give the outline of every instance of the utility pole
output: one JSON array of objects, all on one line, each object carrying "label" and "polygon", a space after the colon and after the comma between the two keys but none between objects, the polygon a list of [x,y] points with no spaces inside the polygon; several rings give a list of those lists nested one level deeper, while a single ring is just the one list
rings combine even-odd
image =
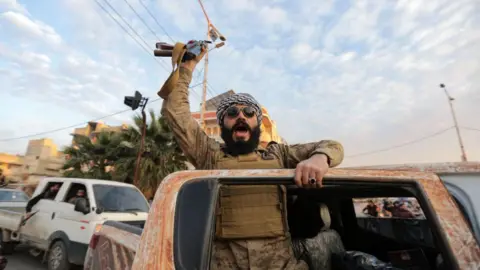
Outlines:
[{"label": "utility pole", "polygon": [[[207,39],[210,43],[214,42],[219,38],[222,42],[215,45],[215,49],[223,46],[226,39],[211,22],[201,0],[198,1],[206,19],[207,23]],[[207,83],[209,50],[207,46],[206,50],[207,50],[204,56],[205,62],[204,71],[203,86],[203,90],[200,117],[201,126],[205,131],[205,120],[204,116],[206,109],[206,105],[207,89],[208,83]]]},{"label": "utility pole", "polygon": [[125,96],[124,100],[124,104],[131,108],[135,110],[141,106],[142,123],[141,138],[140,144],[140,148],[138,151],[136,161],[133,184],[138,187],[139,179],[140,164],[144,149],[144,144],[146,133],[146,119],[145,108],[148,102],[148,98],[142,97],[141,93],[135,90],[135,96]]},{"label": "utility pole", "polygon": [[[209,52],[208,47],[205,55],[204,58],[204,67],[203,88],[202,95],[201,112],[201,116],[200,120],[202,129],[205,130],[205,120],[204,116],[206,109],[207,86],[208,65]],[[207,41],[210,41],[210,23],[207,16],[208,27],[207,28]]]},{"label": "utility pole", "polygon": [[[200,114],[201,114],[200,120],[202,129],[205,130],[205,120],[204,116],[206,109],[207,84],[208,66],[208,59],[209,55],[208,48],[206,48],[206,53],[204,57],[204,69],[203,86],[202,97],[201,110]],[[202,0],[198,0],[199,3],[205,16],[207,23],[207,41],[211,41],[210,40],[211,22],[205,10],[203,5]]]},{"label": "utility pole", "polygon": [[456,129],[457,137],[459,142],[461,153],[461,160],[462,162],[466,162],[467,160],[467,158],[460,131],[456,117],[453,105],[454,98],[450,96],[445,85],[443,83],[439,85],[444,91],[444,92],[447,97],[449,104],[454,123],[455,129]]}]

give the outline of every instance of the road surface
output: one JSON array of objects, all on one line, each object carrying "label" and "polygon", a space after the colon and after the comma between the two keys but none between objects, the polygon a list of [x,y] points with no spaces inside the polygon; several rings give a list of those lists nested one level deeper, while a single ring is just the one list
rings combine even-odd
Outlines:
[{"label": "road surface", "polygon": [[5,255],[8,261],[7,265],[6,270],[47,270],[46,264],[41,264],[41,256],[37,258],[33,256],[29,253],[27,248],[22,246],[18,246],[15,251],[13,255]]}]

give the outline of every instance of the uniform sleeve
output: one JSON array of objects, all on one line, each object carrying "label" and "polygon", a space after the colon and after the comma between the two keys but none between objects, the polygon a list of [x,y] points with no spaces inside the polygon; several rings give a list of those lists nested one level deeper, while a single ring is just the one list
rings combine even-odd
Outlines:
[{"label": "uniform sleeve", "polygon": [[277,155],[282,161],[286,169],[287,168],[295,168],[298,163],[302,161],[307,159],[316,154],[325,154],[328,158],[329,166],[334,167],[338,166],[343,160],[344,156],[344,151],[343,147],[339,142],[332,140],[322,140],[322,141],[304,144],[286,145],[281,144],[277,145],[273,145],[269,147],[273,153]]},{"label": "uniform sleeve", "polygon": [[188,97],[189,85],[192,78],[192,72],[185,68],[180,67],[179,78],[174,89],[163,102],[161,113],[165,118],[176,139],[177,142],[190,163],[198,169],[211,169],[216,150],[214,150],[219,148],[216,141],[208,136],[201,128],[198,122],[191,115]]}]

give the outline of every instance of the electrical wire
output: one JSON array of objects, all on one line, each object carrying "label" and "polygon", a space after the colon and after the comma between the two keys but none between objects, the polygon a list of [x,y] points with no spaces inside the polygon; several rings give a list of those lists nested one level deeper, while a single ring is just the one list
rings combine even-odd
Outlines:
[{"label": "electrical wire", "polygon": [[454,126],[451,126],[451,127],[444,129],[429,135],[401,144],[381,149],[365,152],[347,156],[344,157],[349,158],[351,158],[361,156],[369,155],[387,151],[398,148],[417,143],[431,138],[439,135],[445,132],[454,128]]},{"label": "electrical wire", "polygon": [[[128,6],[131,11],[137,16],[142,23],[157,39],[157,40],[161,40],[161,39],[156,33],[147,23],[137,11],[127,0],[123,0]],[[126,21],[107,1],[108,0],[104,0],[124,22],[139,38],[141,38],[144,43],[147,47],[148,48],[149,46],[147,42],[129,25]],[[144,8],[168,37],[173,41],[173,39],[164,28],[153,15],[147,7],[140,1],[139,1]],[[200,76],[201,71],[197,71],[197,75]],[[197,93],[193,93],[198,97],[201,101],[201,99]]]},{"label": "electrical wire", "polygon": [[153,19],[156,23],[173,43],[175,43],[174,39],[172,38],[164,28],[159,22],[156,18],[144,4],[142,0],[139,0],[139,2],[147,12]]},{"label": "electrical wire", "polygon": [[[159,61],[157,58],[152,55],[150,51],[143,46],[119,21],[103,6],[102,6],[98,0],[95,0],[95,1],[99,7],[113,19],[116,24],[134,40],[149,56],[153,57],[156,62],[169,73],[172,72],[167,68],[165,67],[163,62]],[[107,0],[104,0],[109,6],[122,20],[138,37],[140,39],[145,43],[148,49],[148,44],[131,26],[116,10]],[[200,100],[201,100],[201,98],[195,91],[191,91],[194,95],[194,96]]]},{"label": "electrical wire", "polygon": [[[120,111],[107,115],[93,119],[89,121],[79,123],[55,129],[36,133],[22,136],[3,139],[0,139],[0,142],[5,142],[12,141],[20,139],[24,139],[48,134],[65,130],[70,129],[87,124],[90,122],[94,122],[107,118],[124,113],[128,111],[133,111],[130,109],[126,109],[121,111]],[[148,104],[158,101],[161,98],[156,99],[148,102]]]},{"label": "electrical wire", "polygon": [[[123,25],[102,5],[100,3],[98,0],[95,0],[95,1],[100,8],[111,18],[112,18],[117,25],[135,41],[149,56],[153,56],[151,52],[142,45]],[[154,57],[154,60],[168,72],[170,72],[163,64],[163,63],[158,60],[158,59]],[[106,0],[104,1],[108,4],[109,4]],[[145,42],[141,37],[139,38],[141,39]],[[148,49],[148,45],[147,43],[147,47]],[[133,31],[136,33],[134,30]]]},{"label": "electrical wire", "polygon": [[462,129],[474,131],[476,131],[480,132],[480,129],[476,128],[466,127],[459,127]]},{"label": "electrical wire", "polygon": [[[121,114],[129,111],[133,111],[130,109],[126,109],[124,110],[118,111],[104,116],[92,119],[88,121],[83,122],[72,125],[66,126],[59,128],[51,130],[36,133],[22,136],[9,138],[1,139],[0,138],[0,142],[5,142],[12,141],[20,139],[24,139],[28,138],[35,137],[52,133],[65,130],[70,129],[87,124],[90,122],[94,122],[107,118]],[[160,100],[160,98],[155,99],[147,101],[147,105]],[[198,83],[189,87],[189,88],[193,88],[198,86],[202,84],[203,83]]]},{"label": "electrical wire", "polygon": [[[129,0],[123,0],[136,15],[140,20],[158,40],[162,40],[161,39],[155,32],[145,21],[138,13],[128,1]],[[148,12],[148,9],[147,10]]]}]

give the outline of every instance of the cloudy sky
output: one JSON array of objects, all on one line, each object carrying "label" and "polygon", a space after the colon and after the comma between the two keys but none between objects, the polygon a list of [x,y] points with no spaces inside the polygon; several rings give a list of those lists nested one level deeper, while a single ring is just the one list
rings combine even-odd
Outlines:
[{"label": "cloudy sky", "polygon": [[[214,24],[228,39],[226,47],[211,52],[209,70],[209,97],[231,89],[252,94],[267,107],[281,134],[290,144],[331,138],[341,141],[346,150],[344,165],[355,165],[418,162],[460,161],[458,142],[451,117],[446,97],[439,84],[445,83],[453,97],[463,140],[470,160],[480,160],[480,2],[476,0],[326,0],[322,1],[304,0],[289,1],[285,0],[205,0],[204,4]],[[136,89],[153,99],[171,68],[167,60],[152,57],[155,41],[183,41],[205,38],[206,23],[197,0],[22,0],[0,0],[0,152],[24,153],[29,138],[52,137],[58,145],[70,143],[72,128],[28,138],[10,139],[74,125],[127,109],[123,104],[123,96],[132,94]],[[112,125],[128,122],[133,113],[128,111],[102,120]],[[194,87],[191,93],[191,110],[198,110],[201,87]],[[202,71],[200,66],[191,85],[201,82]],[[150,103],[149,107],[159,111],[162,101]]]}]

